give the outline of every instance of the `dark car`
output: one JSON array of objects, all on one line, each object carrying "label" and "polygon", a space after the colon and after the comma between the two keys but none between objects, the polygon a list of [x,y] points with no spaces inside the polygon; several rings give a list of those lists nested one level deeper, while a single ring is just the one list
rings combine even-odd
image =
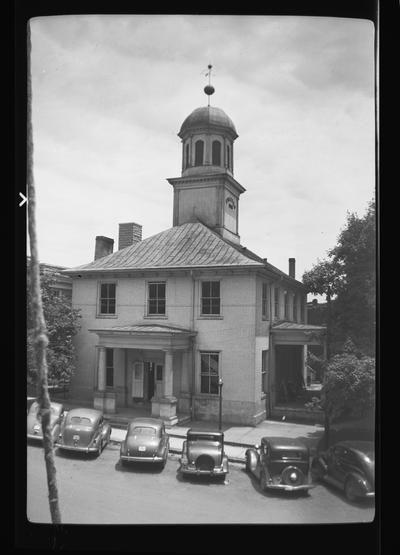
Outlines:
[{"label": "dark car", "polygon": [[[43,440],[41,420],[39,414],[39,405],[37,401],[33,401],[30,406],[27,416],[27,439]],[[50,406],[51,411],[50,420],[50,427],[54,443],[57,440],[63,415],[63,404],[52,402]]]},{"label": "dark car", "polygon": [[272,489],[290,491],[297,491],[306,493],[309,489],[313,487],[310,474],[310,457],[309,448],[300,441],[296,439],[285,438],[281,437],[262,437],[261,444],[247,450],[245,454],[246,462],[246,471],[255,475],[260,481],[261,490]]},{"label": "dark car", "polygon": [[154,418],[136,418],[129,423],[126,436],[121,445],[120,452],[120,460],[121,464],[129,462],[140,462],[157,463],[164,467],[166,465],[169,449],[169,437],[166,432],[163,420]]},{"label": "dark car", "polygon": [[224,451],[224,436],[223,432],[209,431],[197,431],[189,429],[187,432],[187,437],[183,444],[179,470],[182,474],[220,476],[224,479],[229,470],[228,458]]},{"label": "dark car", "polygon": [[76,408],[69,411],[63,421],[56,446],[63,450],[68,450],[100,454],[103,449],[110,441],[111,427],[109,423],[105,420],[102,412],[96,409],[82,408]]},{"label": "dark car", "polygon": [[344,491],[348,500],[353,501],[363,498],[373,498],[375,495],[375,484],[374,473],[375,461],[374,442],[368,441],[359,441],[347,440],[336,443],[326,451],[322,452],[315,457],[312,462],[311,471],[314,479],[323,481],[333,485]]}]

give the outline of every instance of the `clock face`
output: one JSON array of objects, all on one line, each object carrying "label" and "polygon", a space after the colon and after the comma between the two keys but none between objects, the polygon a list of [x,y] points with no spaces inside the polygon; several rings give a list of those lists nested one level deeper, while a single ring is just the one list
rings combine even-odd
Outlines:
[{"label": "clock face", "polygon": [[231,197],[227,197],[225,201],[225,203],[229,210],[231,210],[233,213],[236,209],[236,204],[233,198]]}]

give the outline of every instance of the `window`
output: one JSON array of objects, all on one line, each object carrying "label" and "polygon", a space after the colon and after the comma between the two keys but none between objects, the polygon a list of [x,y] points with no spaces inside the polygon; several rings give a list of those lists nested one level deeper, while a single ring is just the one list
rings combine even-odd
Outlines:
[{"label": "window", "polygon": [[201,353],[201,393],[218,394],[219,366],[219,353]]},{"label": "window", "polygon": [[220,281],[203,281],[202,284],[201,311],[201,315],[220,315]]},{"label": "window", "polygon": [[297,321],[297,303],[298,299],[297,294],[294,294],[293,299],[293,319],[296,323]]},{"label": "window", "polygon": [[100,288],[100,314],[116,314],[116,283],[101,283]]},{"label": "window", "polygon": [[262,318],[264,319],[268,319],[268,284],[263,282],[262,287]]},{"label": "window", "polygon": [[230,168],[230,149],[229,145],[227,145],[226,150],[226,165],[229,170]]},{"label": "window", "polygon": [[188,163],[190,162],[189,157],[189,144],[186,144],[186,148],[185,161],[185,166],[186,168],[189,167],[190,164]]},{"label": "window", "polygon": [[195,166],[198,166],[203,164],[204,150],[204,143],[202,140],[198,140],[195,144]]},{"label": "window", "polygon": [[113,387],[114,385],[114,350],[111,348],[106,348],[106,387]]},{"label": "window", "polygon": [[266,350],[262,350],[261,355],[262,355],[261,376],[261,389],[262,393],[266,393],[268,388],[267,379],[267,355],[268,351]]},{"label": "window", "polygon": [[158,381],[162,381],[163,379],[163,366],[161,365],[157,365],[156,368],[156,380]]},{"label": "window", "polygon": [[305,320],[304,317],[304,301],[302,297],[300,297],[300,320],[303,324]]},{"label": "window", "polygon": [[279,288],[275,287],[274,290],[274,314],[275,318],[278,318],[279,316]]},{"label": "window", "polygon": [[289,294],[286,290],[284,293],[284,318],[287,319],[289,318],[289,305],[288,307],[289,301]]},{"label": "window", "polygon": [[165,315],[166,311],[166,286],[165,282],[152,282],[148,284],[148,315]]},{"label": "window", "polygon": [[212,143],[212,165],[216,165],[220,166],[221,164],[221,144],[219,141],[215,140]]}]

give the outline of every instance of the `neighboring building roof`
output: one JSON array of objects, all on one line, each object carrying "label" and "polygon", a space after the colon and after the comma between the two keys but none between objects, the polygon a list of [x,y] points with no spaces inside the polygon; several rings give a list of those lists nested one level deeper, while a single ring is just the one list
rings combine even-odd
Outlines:
[{"label": "neighboring building roof", "polygon": [[308,324],[300,324],[300,323],[284,321],[285,322],[280,322],[272,325],[272,330],[282,330],[305,331],[315,331],[326,330],[325,326],[320,326]]},{"label": "neighboring building roof", "polygon": [[172,228],[150,237],[121,250],[96,260],[88,264],[83,265],[64,271],[68,274],[76,274],[95,271],[103,271],[165,269],[224,267],[257,267],[261,268],[265,266],[261,259],[255,260],[254,256],[247,255],[246,250],[225,240],[219,235],[201,223],[187,223]]},{"label": "neighboring building roof", "polygon": [[189,116],[188,115],[182,124],[178,136],[181,136],[189,129],[213,126],[221,127],[230,130],[233,134],[235,138],[239,136],[238,135],[234,124],[230,117],[221,109],[213,106],[207,106],[203,107],[196,108]]}]

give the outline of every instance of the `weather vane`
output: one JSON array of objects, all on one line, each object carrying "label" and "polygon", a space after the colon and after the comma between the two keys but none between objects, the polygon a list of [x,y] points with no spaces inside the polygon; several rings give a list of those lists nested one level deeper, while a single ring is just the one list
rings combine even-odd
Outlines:
[{"label": "weather vane", "polygon": [[204,89],[205,94],[208,96],[208,106],[210,106],[210,97],[215,91],[214,87],[211,84],[211,77],[212,67],[213,67],[210,63],[208,66],[208,71],[204,75],[209,77],[209,81],[208,85],[205,86]]}]

